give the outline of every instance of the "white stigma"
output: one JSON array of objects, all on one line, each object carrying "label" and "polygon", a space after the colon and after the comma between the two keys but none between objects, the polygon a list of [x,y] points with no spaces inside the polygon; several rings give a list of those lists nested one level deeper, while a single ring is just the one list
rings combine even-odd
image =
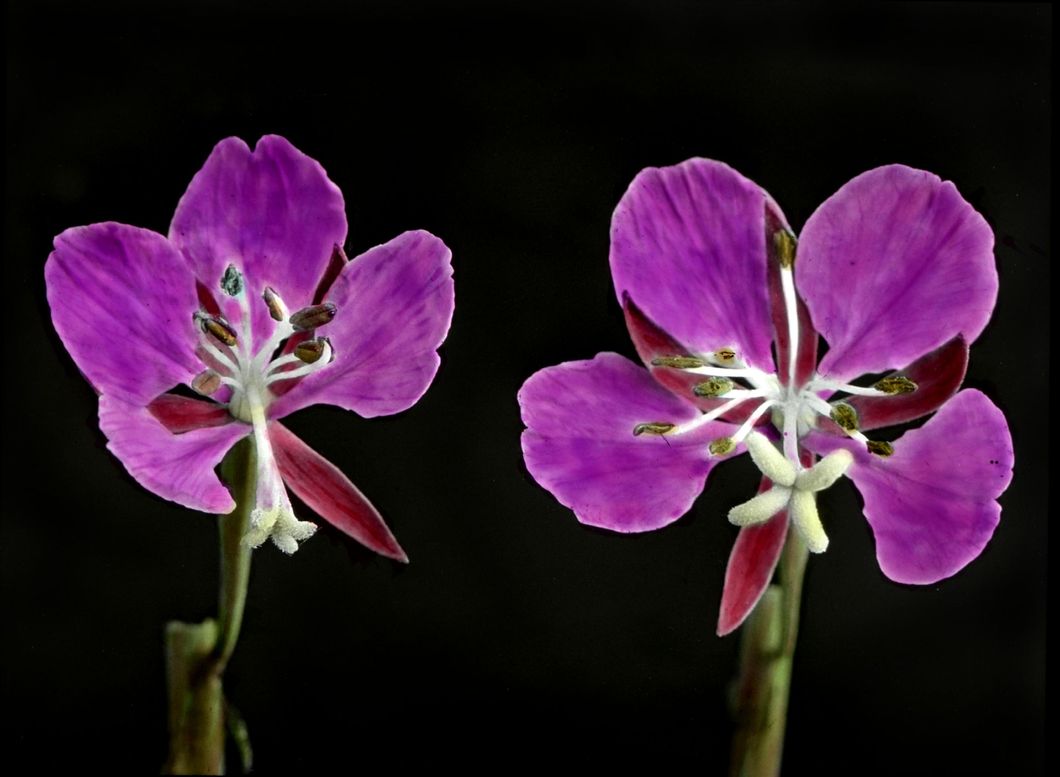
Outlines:
[{"label": "white stigma", "polygon": [[821,553],[827,548],[828,540],[817,511],[814,493],[830,486],[847,471],[854,458],[845,448],[829,454],[812,467],[797,472],[794,466],[769,439],[759,432],[752,432],[747,438],[747,447],[752,459],[765,476],[774,484],[770,489],[731,509],[728,518],[734,525],[743,526],[764,522],[783,510],[788,510],[792,523],[812,553]]}]

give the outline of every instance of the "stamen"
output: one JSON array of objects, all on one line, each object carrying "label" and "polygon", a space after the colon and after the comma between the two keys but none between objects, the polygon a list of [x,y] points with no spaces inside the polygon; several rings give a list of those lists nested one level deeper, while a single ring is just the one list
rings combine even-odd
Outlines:
[{"label": "stamen", "polygon": [[661,366],[679,369],[688,369],[706,366],[707,362],[699,358],[688,356],[666,356],[653,358],[651,364],[654,366]]},{"label": "stamen", "polygon": [[328,302],[322,304],[309,306],[298,311],[290,316],[289,322],[295,331],[306,331],[326,324],[333,320],[337,312],[337,308],[335,304]]},{"label": "stamen", "polygon": [[306,341],[296,346],[293,353],[301,361],[307,364],[312,364],[318,361],[324,352],[326,344],[323,339],[313,339],[315,340]]},{"label": "stamen", "polygon": [[755,391],[748,391],[728,401],[714,409],[674,428],[671,434],[676,435],[684,434],[693,431],[703,425],[718,418],[745,401],[752,398],[764,395]]},{"label": "stamen", "polygon": [[330,363],[333,351],[329,341],[326,339],[322,339],[323,345],[323,351],[320,358],[315,362],[306,364],[296,369],[284,372],[270,372],[265,381],[266,386],[278,381],[302,377],[318,370]]},{"label": "stamen", "polygon": [[240,370],[236,363],[227,354],[223,352],[212,343],[209,338],[203,338],[200,344],[203,350],[217,362],[221,366],[229,370],[232,375],[239,374]]},{"label": "stamen", "polygon": [[731,437],[723,437],[714,440],[709,444],[708,449],[711,454],[715,456],[723,456],[735,450],[736,444]]},{"label": "stamen", "polygon": [[200,326],[203,332],[209,335],[222,344],[231,347],[235,345],[237,341],[236,331],[222,318],[213,316],[209,316],[199,311],[192,316]]},{"label": "stamen", "polygon": [[821,390],[838,391],[858,396],[878,397],[909,393],[916,391],[918,387],[916,383],[903,376],[892,376],[878,381],[871,387],[864,387],[830,380],[818,377],[808,384],[807,389],[813,391]]},{"label": "stamen", "polygon": [[790,231],[786,229],[781,229],[773,233],[773,240],[778,262],[783,269],[788,269],[792,268],[795,262],[797,246],[797,240],[794,234]]},{"label": "stamen", "polygon": [[742,377],[750,379],[756,378],[760,379],[766,375],[760,370],[750,367],[745,367],[741,368],[731,367],[703,366],[704,367],[686,368],[686,371],[692,374],[708,376],[729,377]]},{"label": "stamen", "polygon": [[771,407],[779,403],[775,400],[766,400],[753,411],[750,416],[746,419],[732,439],[735,444],[739,444],[752,431],[755,424],[762,415]]},{"label": "stamen", "polygon": [[263,298],[271,317],[276,321],[284,321],[288,316],[288,311],[282,300],[273,288],[267,286],[263,292]]},{"label": "stamen", "polygon": [[191,382],[191,388],[202,396],[209,396],[215,393],[222,385],[222,379],[216,372],[211,369],[207,369],[197,375]]},{"label": "stamen", "polygon": [[917,390],[918,387],[916,383],[903,376],[896,376],[898,375],[884,378],[874,383],[872,387],[888,395],[893,395],[911,393]]},{"label": "stamen", "polygon": [[721,348],[711,354],[711,360],[716,364],[723,366],[737,366],[737,354],[735,350],[731,348]]},{"label": "stamen", "polygon": [[731,379],[723,376],[716,376],[693,387],[693,392],[696,396],[703,397],[717,397],[725,395],[733,389],[735,385]]},{"label": "stamen", "polygon": [[785,308],[788,332],[788,385],[794,387],[799,343],[799,328],[796,295],[794,286],[792,266],[795,261],[792,255],[791,264],[785,266],[782,258],[780,276]]},{"label": "stamen", "polygon": [[244,289],[244,279],[242,274],[233,264],[229,264],[226,269],[220,281],[220,287],[225,294],[231,297],[236,297],[242,293]]},{"label": "stamen", "polygon": [[633,430],[633,436],[639,436],[643,434],[662,435],[672,431],[676,426],[675,424],[663,422],[650,422],[636,424]]},{"label": "stamen", "polygon": [[833,406],[829,417],[839,426],[847,432],[859,431],[859,421],[857,412],[854,407],[846,403],[839,402]]},{"label": "stamen", "polygon": [[891,456],[894,452],[893,447],[891,444],[885,441],[880,441],[866,440],[866,446],[868,451],[873,454],[885,458]]}]

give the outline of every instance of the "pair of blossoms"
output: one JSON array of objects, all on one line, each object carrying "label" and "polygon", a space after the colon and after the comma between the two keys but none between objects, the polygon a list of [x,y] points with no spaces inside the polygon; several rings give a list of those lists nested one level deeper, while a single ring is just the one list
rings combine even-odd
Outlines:
[{"label": "pair of blossoms", "polygon": [[[847,184],[810,218],[798,243],[777,206],[762,189],[721,163],[697,159],[639,174],[616,208],[612,228],[611,272],[643,368],[614,353],[539,371],[521,389],[524,458],[533,477],[588,524],[628,533],[661,528],[687,512],[716,463],[746,450],[764,475],[762,492],[729,512],[741,529],[727,570],[719,632],[730,632],[748,614],[772,576],[790,521],[813,552],[828,546],[813,495],[846,474],[860,488],[884,573],[901,582],[928,583],[953,574],[981,552],[999,520],[998,497],[1011,479],[1012,445],[1002,413],[979,391],[957,391],[966,368],[968,347],[989,320],[997,289],[990,228],[948,182],[900,165],[871,170]],[[213,470],[236,441],[252,436],[258,490],[245,541],[254,548],[269,539],[289,554],[317,528],[295,517],[286,488],[327,521],[373,550],[396,560],[408,560],[377,511],[343,474],[280,423],[286,415],[314,403],[332,404],[368,417],[400,413],[422,397],[436,373],[455,304],[450,251],[425,231],[407,232],[349,262],[342,251],[347,229],[342,196],[320,165],[277,136],[265,136],[252,151],[237,137],[219,143],[180,201],[167,235],[113,222],[73,228],[58,236],[45,272],[54,325],[75,362],[100,394],[99,419],[110,449],[139,483],[160,496],[196,510],[227,514],[235,504]],[[864,433],[937,412],[930,421],[890,443],[870,440]],[[851,380],[897,369],[867,387]],[[818,334],[830,347],[817,365]]]}]

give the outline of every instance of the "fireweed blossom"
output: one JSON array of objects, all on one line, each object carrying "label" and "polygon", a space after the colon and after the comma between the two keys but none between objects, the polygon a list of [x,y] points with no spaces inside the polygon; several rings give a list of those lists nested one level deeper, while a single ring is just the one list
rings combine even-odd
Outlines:
[{"label": "fireweed blossom", "polygon": [[[729,521],[742,527],[729,560],[718,626],[719,635],[738,627],[769,584],[791,522],[811,552],[824,552],[829,542],[816,508],[815,494],[845,475],[860,489],[882,571],[895,582],[927,584],[955,574],[981,552],[1000,520],[997,499],[1011,480],[1013,453],[1005,417],[986,396],[973,389],[956,392],[966,371],[968,348],[988,322],[998,292],[991,229],[952,185],[929,173],[896,164],[871,170],[848,182],[813,213],[797,240],[776,203],[759,187],[723,163],[695,158],[673,167],[644,169],[633,181],[612,216],[610,261],[615,288],[643,368],[612,352],[543,369],[529,378],[518,394],[525,426],[521,444],[530,474],[587,524],[627,533],[662,528],[688,511],[714,465],[746,450],[764,476],[759,494],[729,510]],[[932,418],[890,443],[866,433],[934,414]],[[818,334],[828,343],[827,354],[817,363]]]},{"label": "fireweed blossom", "polygon": [[244,542],[254,548],[268,539],[287,554],[315,532],[316,524],[295,518],[287,486],[324,519],[376,552],[406,562],[407,558],[376,510],[336,467],[318,454],[279,422],[284,416],[314,403],[332,404],[368,417],[397,413],[412,406],[426,390],[440,365],[437,350],[448,331],[454,307],[451,254],[441,240],[424,231],[408,231],[348,262],[342,249],[347,230],[343,196],[319,164],[279,136],[264,136],[253,151],[238,137],[219,142],[180,200],[167,237],[147,229],[109,222],[68,229],[56,238],[44,272],[54,327],[79,368],[99,394],[99,420],[109,448],[138,482],[157,495],[196,510],[226,515],[236,504],[213,470],[231,447],[245,436],[254,440],[257,492]]}]

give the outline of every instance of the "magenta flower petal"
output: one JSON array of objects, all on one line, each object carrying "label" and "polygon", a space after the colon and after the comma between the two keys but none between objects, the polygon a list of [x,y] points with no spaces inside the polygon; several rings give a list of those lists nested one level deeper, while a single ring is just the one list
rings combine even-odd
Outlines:
[{"label": "magenta flower petal", "polygon": [[[730,554],[726,570],[717,628],[717,636],[725,636],[740,626],[754,608],[770,583],[782,551],[789,523],[786,509],[765,522],[742,527]],[[764,478],[760,492],[768,489],[772,483]]]},{"label": "magenta flower petal", "polygon": [[673,167],[648,168],[638,174],[616,208],[612,222],[610,263],[620,304],[626,293],[647,316],[681,343],[703,355],[724,347],[734,347],[740,358],[755,367],[772,372],[772,334],[766,278],[766,257],[764,223],[765,192],[724,163],[694,158]]},{"label": "magenta flower petal", "polygon": [[326,368],[305,378],[297,387],[276,400],[269,414],[276,419],[310,404],[328,403],[352,410],[365,417],[394,414],[410,407],[424,394],[441,364],[437,351],[448,332],[455,304],[450,251],[441,240],[424,230],[406,232],[350,261],[340,273],[325,298],[339,308],[335,319],[317,332],[330,339],[336,359]]},{"label": "magenta flower petal", "polygon": [[858,175],[822,204],[809,219],[801,235],[795,269],[797,283],[816,327],[830,346],[819,367],[819,373],[838,381],[897,368],[936,348],[960,333],[970,344],[985,327],[995,303],[998,282],[992,250],[993,234],[984,219],[961,197],[954,185],[932,174],[900,165],[889,165]]},{"label": "magenta flower petal", "polygon": [[163,236],[146,229],[110,222],[68,229],[54,239],[54,249],[45,266],[47,296],[54,326],[75,362],[97,391],[140,406],[177,385],[189,382],[202,367],[195,354],[195,330],[191,316],[198,308],[193,277],[183,258]]},{"label": "magenta flower petal", "polygon": [[[214,290],[230,262],[243,270],[251,299],[259,300],[266,285],[277,289],[292,312],[311,303],[314,291],[330,260],[334,245],[344,243],[347,227],[341,191],[329,180],[321,165],[292,146],[285,138],[270,135],[261,138],[252,152],[243,140],[233,137],[219,142],[180,200],[169,230],[170,240],[186,254],[200,282]],[[266,308],[261,304],[252,304],[255,334],[271,330]]]},{"label": "magenta flower petal", "polygon": [[375,508],[341,471],[278,422],[269,423],[269,435],[280,472],[285,482],[298,497],[323,518],[343,532],[375,552],[407,564],[408,558]]},{"label": "magenta flower petal", "polygon": [[250,426],[238,423],[193,430],[182,434],[174,434],[166,429],[148,408],[127,403],[106,394],[99,399],[100,428],[108,439],[107,447],[123,464],[131,476],[146,488],[162,498],[176,502],[191,509],[219,514],[231,512],[235,506],[231,496],[214,471],[227,451],[241,438],[250,432]]},{"label": "magenta flower petal", "polygon": [[894,442],[894,454],[885,458],[874,456],[852,441],[817,433],[807,438],[807,446],[820,453],[847,446],[856,458],[847,473],[863,496],[866,517],[876,538],[878,562],[886,576],[901,583],[929,584],[953,575],[980,554],[998,523],[1001,509],[996,499],[1006,489],[1012,477],[1013,451],[1009,430],[1002,412],[981,392],[969,389],[958,393],[921,427],[910,431]]},{"label": "magenta flower petal", "polygon": [[525,382],[518,395],[525,429],[522,436],[522,448],[527,468],[536,481],[574,511],[580,522],[621,532],[647,531],[665,526],[685,513],[703,488],[707,475],[717,460],[708,455],[708,441],[731,434],[733,426],[713,421],[690,433],[677,436],[632,435],[638,423],[662,422],[678,424],[698,417],[701,413],[657,384],[646,370],[617,354],[603,352],[591,360],[570,362],[538,371]]}]

